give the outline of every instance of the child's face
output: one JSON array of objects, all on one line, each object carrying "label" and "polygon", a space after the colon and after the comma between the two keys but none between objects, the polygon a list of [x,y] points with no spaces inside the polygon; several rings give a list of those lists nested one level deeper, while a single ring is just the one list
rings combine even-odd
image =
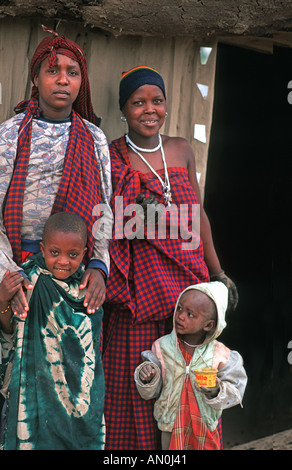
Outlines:
[{"label": "child's face", "polygon": [[72,106],[78,95],[81,84],[81,72],[79,63],[66,56],[57,53],[57,66],[50,68],[48,63],[48,59],[46,59],[41,63],[40,72],[34,79],[34,83],[37,87],[39,92],[39,103],[44,115],[51,119],[68,117],[72,111]]},{"label": "child's face", "polygon": [[84,241],[80,235],[80,234],[72,232],[66,233],[52,230],[46,237],[45,242],[41,242],[41,251],[48,269],[53,275],[57,279],[63,280],[76,272],[83,259],[86,249],[84,245]]},{"label": "child's face", "polygon": [[186,292],[181,296],[177,307],[175,319],[175,327],[178,334],[185,335],[196,335],[206,333],[212,329],[215,325],[214,321],[208,319],[208,315],[206,313],[206,302],[213,302],[204,293],[195,290],[191,290]]}]

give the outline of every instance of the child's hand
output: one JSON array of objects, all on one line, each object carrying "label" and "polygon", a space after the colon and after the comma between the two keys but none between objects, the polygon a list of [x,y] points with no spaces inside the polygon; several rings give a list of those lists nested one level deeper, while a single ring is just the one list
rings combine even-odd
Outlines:
[{"label": "child's hand", "polygon": [[143,383],[147,383],[150,382],[155,375],[155,369],[150,365],[145,365],[140,371],[139,375],[140,379]]},{"label": "child's hand", "polygon": [[209,387],[199,386],[197,382],[195,380],[194,385],[195,389],[201,393],[203,393],[208,399],[215,398],[218,394],[220,388],[219,385],[218,379],[216,377],[216,386],[214,387]]}]

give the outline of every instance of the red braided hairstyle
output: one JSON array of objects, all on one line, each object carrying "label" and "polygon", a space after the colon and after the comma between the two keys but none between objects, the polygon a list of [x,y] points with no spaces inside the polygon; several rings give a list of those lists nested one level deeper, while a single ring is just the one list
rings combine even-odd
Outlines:
[{"label": "red braided hairstyle", "polygon": [[[44,30],[51,33],[51,35],[43,39],[38,46],[32,58],[30,67],[31,73],[31,80],[33,81],[41,62],[48,58],[49,63],[49,67],[54,67],[57,63],[57,54],[62,54],[78,62],[81,70],[82,80],[80,90],[77,98],[73,104],[73,108],[81,117],[95,124],[95,120],[91,98],[90,87],[87,72],[87,63],[84,50],[74,42],[64,36],[60,36],[55,32],[43,27]],[[33,84],[31,98],[38,98],[38,89]]]}]

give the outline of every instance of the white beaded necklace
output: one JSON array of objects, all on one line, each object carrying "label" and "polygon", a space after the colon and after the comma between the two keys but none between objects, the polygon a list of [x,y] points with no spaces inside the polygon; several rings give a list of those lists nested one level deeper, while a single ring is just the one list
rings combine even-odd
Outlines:
[{"label": "white beaded necklace", "polygon": [[[131,148],[144,162],[155,175],[159,180],[162,186],[163,190],[163,194],[167,204],[169,206],[171,205],[172,197],[170,184],[167,167],[163,148],[162,141],[160,134],[158,135],[159,141],[159,145],[154,148],[150,149],[146,149],[138,147],[129,137],[127,133],[125,137],[127,143]],[[158,174],[140,152],[151,153],[156,151],[160,149],[161,151],[164,168],[165,174],[165,181],[163,181],[159,174]]]},{"label": "white beaded necklace", "polygon": [[182,339],[181,340],[182,342],[191,347],[196,347],[199,345],[194,345],[189,343]]},{"label": "white beaded necklace", "polygon": [[160,134],[158,136],[159,143],[158,144],[155,148],[150,148],[152,149],[146,148],[142,148],[137,146],[130,138],[128,134],[126,134],[126,139],[128,144],[132,146],[134,149],[141,152],[152,153],[160,149],[162,144],[162,142]]}]

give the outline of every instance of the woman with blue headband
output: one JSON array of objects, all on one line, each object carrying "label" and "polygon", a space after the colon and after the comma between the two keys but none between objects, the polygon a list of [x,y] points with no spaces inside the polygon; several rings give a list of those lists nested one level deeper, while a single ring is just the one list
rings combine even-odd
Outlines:
[{"label": "woman with blue headband", "polygon": [[[228,285],[230,293],[230,301],[234,308],[237,302],[236,287],[222,269],[214,248],[209,222],[201,205],[200,215],[200,233],[193,236],[192,243],[186,243],[185,233],[192,225],[192,217],[201,202],[196,176],[195,159],[190,144],[184,139],[159,134],[166,117],[166,95],[164,82],[160,74],[152,67],[138,66],[122,74],[119,91],[120,108],[128,125],[128,133],[112,142],[110,146],[113,188],[112,208],[115,216],[115,225],[119,225],[123,216],[123,233],[115,233],[110,247],[111,269],[107,287],[107,300],[104,330],[104,352],[103,357],[106,383],[105,404],[105,413],[107,432],[105,449],[158,449],[157,427],[153,415],[153,403],[142,401],[136,389],[133,378],[134,370],[141,361],[140,352],[149,349],[157,338],[171,332],[172,316],[178,295],[185,287],[217,278]],[[134,217],[136,224],[136,232],[129,230],[133,222],[125,212],[136,203],[135,209],[139,217]],[[150,207],[157,209],[156,225],[151,222]],[[165,237],[158,233],[159,224],[165,221]],[[177,227],[173,227],[172,214],[177,214]],[[170,235],[173,228],[177,228],[177,236]],[[183,216],[183,209],[188,208],[187,216]],[[116,201],[122,201],[122,208]]]}]

